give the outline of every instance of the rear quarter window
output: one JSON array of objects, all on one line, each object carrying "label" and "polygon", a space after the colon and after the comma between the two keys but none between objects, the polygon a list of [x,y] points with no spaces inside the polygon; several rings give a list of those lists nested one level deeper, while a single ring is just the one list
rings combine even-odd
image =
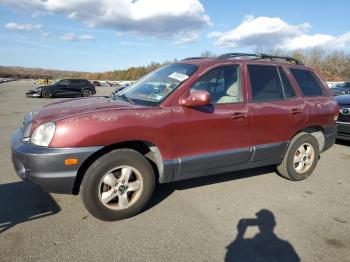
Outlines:
[{"label": "rear quarter window", "polygon": [[290,70],[292,74],[299,86],[302,92],[305,96],[321,96],[324,94],[320,83],[320,80],[318,80],[316,75],[312,72],[308,70],[294,68],[290,68]]}]

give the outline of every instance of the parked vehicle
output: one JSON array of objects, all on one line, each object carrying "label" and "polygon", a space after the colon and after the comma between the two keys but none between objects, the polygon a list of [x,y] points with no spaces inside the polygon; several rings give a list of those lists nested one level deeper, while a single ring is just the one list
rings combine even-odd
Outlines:
[{"label": "parked vehicle", "polygon": [[29,180],[50,192],[80,194],[85,206],[92,215],[103,220],[115,220],[127,218],[140,212],[152,197],[156,181],[163,183],[226,172],[270,165],[276,165],[279,174],[288,179],[296,181],[305,179],[311,175],[319,159],[320,153],[334,145],[336,134],[336,121],[339,109],[333,96],[314,71],[293,58],[263,55],[230,53],[213,59],[190,58],[165,66],[151,73],[118,93],[113,98],[95,97],[57,102],[25,116],[22,127],[14,132],[11,139],[13,164],[18,175],[23,179]]},{"label": "parked vehicle", "polygon": [[96,94],[95,88],[88,80],[82,79],[62,79],[51,85],[47,85],[38,87],[34,90],[30,90],[26,92],[26,97],[41,97],[45,98],[60,97],[77,97],[81,96],[86,97]]},{"label": "parked vehicle", "polygon": [[340,109],[339,110],[340,113],[337,122],[337,131],[338,129],[337,138],[339,139],[346,140],[350,140],[350,95],[340,95],[342,96],[337,96],[336,99],[338,103]]},{"label": "parked vehicle", "polygon": [[346,91],[344,89],[336,87],[332,87],[331,89],[330,87],[331,93],[332,91],[333,96],[337,96],[346,94]]},{"label": "parked vehicle", "polygon": [[91,82],[93,83],[92,84],[95,86],[101,86],[101,83],[99,81],[95,80]]},{"label": "parked vehicle", "polygon": [[331,92],[332,90],[333,95],[337,96],[338,95],[350,94],[350,82],[345,82],[338,84],[331,87]]}]

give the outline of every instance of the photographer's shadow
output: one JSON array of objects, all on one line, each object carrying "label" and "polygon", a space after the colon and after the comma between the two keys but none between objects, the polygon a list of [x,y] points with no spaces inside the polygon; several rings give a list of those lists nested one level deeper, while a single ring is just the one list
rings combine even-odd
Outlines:
[{"label": "photographer's shadow", "polygon": [[[274,232],[274,228],[276,224],[274,216],[272,212],[265,209],[263,209],[256,213],[256,218],[246,219],[241,219],[237,225],[238,233],[236,239],[227,247],[227,251],[225,259],[226,262],[237,261],[276,261],[291,262],[300,261],[300,259],[293,247],[288,241],[280,239]],[[260,232],[256,234],[253,238],[247,239],[244,238],[245,231],[250,226],[257,226]]]}]

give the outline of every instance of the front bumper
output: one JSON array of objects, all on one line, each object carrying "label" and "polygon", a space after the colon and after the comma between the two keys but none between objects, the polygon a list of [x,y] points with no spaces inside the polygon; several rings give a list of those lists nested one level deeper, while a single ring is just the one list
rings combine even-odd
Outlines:
[{"label": "front bumper", "polygon": [[41,97],[40,93],[34,90],[30,90],[26,92],[26,96],[29,97]]},{"label": "front bumper", "polygon": [[[57,148],[50,148],[37,146],[27,142],[22,141],[23,136],[21,129],[18,129],[12,134],[11,141],[12,161],[16,172],[19,177],[25,180],[27,180],[41,187],[48,192],[59,193],[63,193],[72,194],[73,187],[77,172],[84,161],[95,152],[102,148],[101,146],[91,147]],[[65,165],[65,159],[69,158],[78,158],[78,165]]]},{"label": "front bumper", "polygon": [[350,141],[350,122],[337,122],[337,128],[338,130],[337,135],[337,139],[347,140]]}]

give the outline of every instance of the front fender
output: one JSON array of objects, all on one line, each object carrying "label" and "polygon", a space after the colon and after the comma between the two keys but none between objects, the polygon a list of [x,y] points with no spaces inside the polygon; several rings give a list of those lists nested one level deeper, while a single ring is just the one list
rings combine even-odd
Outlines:
[{"label": "front fender", "polygon": [[151,109],[133,110],[116,110],[97,112],[76,116],[69,117],[56,122],[56,132],[50,144],[50,147],[60,148],[65,147],[105,146],[128,141],[147,141],[157,146],[161,152],[164,159],[172,159],[172,139],[171,110],[167,108],[149,108]]}]

